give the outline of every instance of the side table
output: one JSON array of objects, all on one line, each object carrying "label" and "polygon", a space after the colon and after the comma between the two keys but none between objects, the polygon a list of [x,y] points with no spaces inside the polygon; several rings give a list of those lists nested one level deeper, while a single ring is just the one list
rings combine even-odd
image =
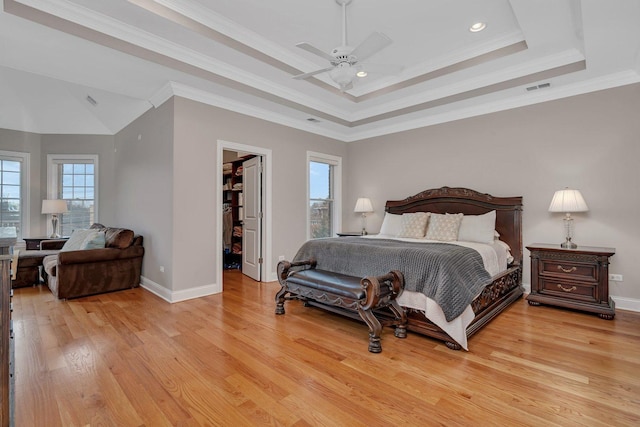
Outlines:
[{"label": "side table", "polygon": [[25,242],[26,246],[26,250],[40,250],[40,246],[42,241],[47,240],[66,240],[70,237],[67,236],[63,237],[56,238],[46,237],[42,237],[22,238]]},{"label": "side table", "polygon": [[609,258],[615,254],[615,249],[611,248],[580,246],[576,249],[561,248],[559,244],[534,244],[526,247],[530,251],[531,261],[531,292],[526,298],[530,305],[546,304],[596,313],[603,319],[612,320],[615,315],[615,302],[609,297],[608,282],[608,272]]}]

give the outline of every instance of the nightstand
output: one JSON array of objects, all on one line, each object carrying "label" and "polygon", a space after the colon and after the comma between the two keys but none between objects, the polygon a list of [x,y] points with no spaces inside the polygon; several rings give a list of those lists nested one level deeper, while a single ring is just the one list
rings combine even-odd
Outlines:
[{"label": "nightstand", "polygon": [[615,254],[615,249],[611,248],[580,246],[576,249],[569,249],[561,248],[559,244],[534,244],[526,247],[530,251],[531,261],[531,292],[526,298],[530,305],[536,305],[545,304],[597,313],[601,318],[609,320],[613,319],[615,315],[615,304],[609,296],[608,285],[608,272],[609,258]]}]

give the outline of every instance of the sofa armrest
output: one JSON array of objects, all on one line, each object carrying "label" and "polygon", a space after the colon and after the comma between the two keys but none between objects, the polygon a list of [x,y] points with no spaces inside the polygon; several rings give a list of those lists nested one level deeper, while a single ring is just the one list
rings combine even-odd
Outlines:
[{"label": "sofa armrest", "polygon": [[131,258],[142,257],[144,253],[144,247],[140,246],[131,246],[125,249],[109,248],[94,249],[60,252],[58,255],[58,265],[69,264],[91,263]]},{"label": "sofa armrest", "polygon": [[40,249],[43,250],[58,250],[62,248],[66,242],[68,240],[64,239],[53,239],[51,240],[45,240],[41,241],[40,245]]}]

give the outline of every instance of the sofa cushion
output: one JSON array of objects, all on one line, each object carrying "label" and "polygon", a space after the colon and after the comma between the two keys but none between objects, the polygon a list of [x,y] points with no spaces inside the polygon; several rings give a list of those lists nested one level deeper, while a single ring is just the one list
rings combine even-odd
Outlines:
[{"label": "sofa cushion", "polygon": [[107,227],[105,231],[106,242],[105,247],[110,248],[127,249],[133,242],[134,236],[134,232],[129,229]]},{"label": "sofa cushion", "polygon": [[91,225],[90,229],[99,230],[105,232],[105,239],[106,237],[105,247],[111,248],[115,248],[124,249],[132,245],[134,237],[134,232],[128,229],[111,227],[107,227],[99,223],[95,223]]},{"label": "sofa cushion", "polygon": [[49,276],[56,276],[56,269],[58,257],[57,255],[48,255],[43,259],[42,264],[45,271]]}]

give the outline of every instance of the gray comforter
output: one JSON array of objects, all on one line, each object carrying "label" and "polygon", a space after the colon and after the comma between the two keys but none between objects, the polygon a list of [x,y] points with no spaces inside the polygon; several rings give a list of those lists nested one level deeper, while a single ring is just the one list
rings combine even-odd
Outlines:
[{"label": "gray comforter", "polygon": [[491,282],[491,277],[484,267],[480,254],[473,249],[445,243],[414,243],[383,239],[368,239],[357,237],[342,237],[310,240],[301,247],[293,260],[298,261],[313,258],[317,260],[317,268],[358,277],[387,274],[390,270],[398,270],[403,273],[405,280],[405,290],[421,292],[438,303],[445,315],[447,321],[451,321],[462,313],[466,307],[479,293],[484,286]]}]

